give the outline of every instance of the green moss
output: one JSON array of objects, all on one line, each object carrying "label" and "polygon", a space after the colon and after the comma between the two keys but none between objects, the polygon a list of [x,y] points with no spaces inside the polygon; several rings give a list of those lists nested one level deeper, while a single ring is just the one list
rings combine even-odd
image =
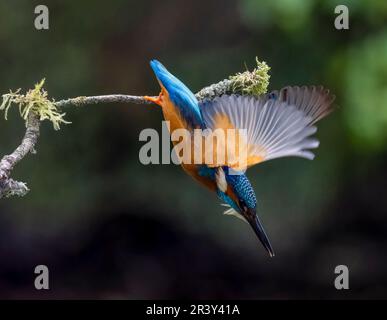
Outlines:
[{"label": "green moss", "polygon": [[10,93],[2,95],[3,100],[0,106],[0,110],[3,110],[5,115],[5,119],[7,119],[9,110],[12,105],[18,105],[21,116],[26,122],[30,113],[34,113],[38,115],[40,121],[47,120],[51,121],[55,130],[59,130],[61,124],[66,124],[71,123],[64,120],[65,113],[60,113],[54,101],[48,99],[48,93],[42,88],[46,79],[43,79],[35,85],[34,89],[28,90],[26,94],[21,94],[19,89],[14,92],[10,91]]},{"label": "green moss", "polygon": [[260,62],[256,56],[257,67],[251,71],[248,70],[242,73],[238,73],[230,77],[232,92],[250,95],[258,96],[266,93],[269,83],[270,76],[268,72],[269,72],[270,68],[264,61]]}]

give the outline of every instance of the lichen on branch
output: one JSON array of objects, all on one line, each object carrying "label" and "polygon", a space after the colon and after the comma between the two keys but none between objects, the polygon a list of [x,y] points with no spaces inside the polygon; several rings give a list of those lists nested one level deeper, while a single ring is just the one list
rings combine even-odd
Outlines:
[{"label": "lichen on branch", "polygon": [[259,96],[264,94],[267,92],[270,76],[269,74],[270,68],[264,61],[261,62],[256,56],[256,62],[257,66],[251,71],[247,70],[244,72],[235,74],[224,80],[201,89],[195,96],[200,100],[207,99],[211,99],[224,94],[235,94]]},{"label": "lichen on branch", "polygon": [[232,83],[232,91],[243,94],[250,95],[258,96],[266,93],[269,83],[270,77],[269,72],[270,68],[265,61],[260,62],[256,56],[256,60],[257,66],[251,71],[247,70],[242,73],[238,73],[234,75],[229,78]]},{"label": "lichen on branch", "polygon": [[64,120],[65,113],[60,113],[54,100],[49,100],[47,91],[44,90],[43,86],[46,79],[42,79],[39,83],[35,84],[34,89],[27,90],[26,94],[21,94],[21,89],[19,89],[14,92],[10,91],[9,93],[2,96],[3,100],[0,109],[4,111],[5,119],[7,119],[9,110],[12,105],[18,105],[21,117],[27,122],[29,116],[32,112],[37,115],[40,121],[48,120],[52,123],[55,130],[59,130],[61,124],[67,124],[71,122]]}]

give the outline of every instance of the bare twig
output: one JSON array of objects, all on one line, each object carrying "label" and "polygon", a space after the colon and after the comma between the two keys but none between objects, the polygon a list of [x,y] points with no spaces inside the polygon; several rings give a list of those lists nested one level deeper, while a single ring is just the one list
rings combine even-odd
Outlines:
[{"label": "bare twig", "polygon": [[145,100],[143,96],[137,96],[118,94],[113,94],[111,95],[87,96],[82,96],[74,98],[66,99],[55,102],[55,105],[60,108],[70,105],[79,106],[92,104],[115,103],[123,103],[146,104],[151,104],[151,101]]}]

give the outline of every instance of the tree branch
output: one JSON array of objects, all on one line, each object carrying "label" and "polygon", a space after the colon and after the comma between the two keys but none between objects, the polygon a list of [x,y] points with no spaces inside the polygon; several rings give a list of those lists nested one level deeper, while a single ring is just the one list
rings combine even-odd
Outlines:
[{"label": "tree branch", "polygon": [[[31,111],[26,122],[26,131],[21,143],[14,151],[12,154],[3,156],[0,162],[0,199],[5,197],[16,196],[25,196],[29,191],[29,189],[25,183],[13,180],[10,176],[11,173],[16,164],[20,161],[29,153],[36,153],[34,148],[37,142],[39,135],[40,120],[37,114]],[[79,106],[92,104],[115,103],[151,104],[151,101],[145,100],[143,96],[136,96],[117,94],[115,95],[87,96],[82,96],[74,98],[60,100],[54,103],[56,107],[60,108],[72,105]]]},{"label": "tree branch", "polygon": [[3,157],[0,162],[0,198],[7,197],[15,195],[20,196],[24,196],[29,190],[25,183],[16,181],[10,178],[11,172],[15,165],[20,161],[29,153],[34,153],[35,152],[34,148],[38,140],[39,134],[40,121],[36,114],[31,113],[28,118],[26,124],[26,131],[21,143],[11,154]]},{"label": "tree branch", "polygon": [[88,96],[82,96],[74,98],[66,99],[58,101],[53,104],[60,108],[71,105],[78,106],[93,104],[114,103],[123,103],[146,104],[151,104],[151,101],[145,100],[143,96],[137,96],[118,94],[114,94],[110,95]]},{"label": "tree branch", "polygon": [[[55,101],[48,100],[47,93],[42,87],[44,83],[44,78],[33,90],[29,90],[26,95],[19,94],[19,90],[3,95],[3,102],[0,107],[0,110],[5,110],[6,117],[11,103],[17,103],[22,116],[26,121],[26,131],[21,143],[11,154],[3,157],[0,162],[0,198],[14,196],[23,196],[28,193],[29,189],[25,183],[13,180],[10,176],[12,171],[16,164],[22,160],[29,153],[35,153],[35,148],[39,135],[40,122],[46,119],[50,120],[53,124],[55,129],[59,129],[59,124],[68,123],[63,118],[64,114],[59,113],[58,109],[72,105],[75,106],[80,106],[92,104],[117,103],[151,104],[151,102],[147,100],[142,96],[136,96],[119,94],[92,96],[83,96]],[[202,89],[196,94],[197,100],[212,99],[223,94],[238,93],[242,94],[257,95],[265,93],[267,89],[269,78],[268,72],[270,68],[263,62],[259,62],[257,58],[257,66],[254,70],[236,74],[228,79],[223,80]]]}]

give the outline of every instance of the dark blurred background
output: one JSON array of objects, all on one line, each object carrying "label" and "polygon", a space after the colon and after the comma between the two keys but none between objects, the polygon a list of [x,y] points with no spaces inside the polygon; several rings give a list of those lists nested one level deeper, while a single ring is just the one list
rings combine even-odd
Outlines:
[{"label": "dark blurred background", "polygon": [[[317,135],[321,142],[315,161],[292,158],[275,160],[252,168],[248,174],[257,192],[259,213],[269,234],[276,253],[275,259],[269,258],[248,226],[238,219],[222,216],[222,208],[215,196],[197,184],[176,165],[143,166],[139,161],[139,131],[149,127],[161,130],[162,115],[159,108],[148,106],[113,104],[66,109],[66,119],[73,123],[55,132],[50,123],[43,123],[36,155],[30,155],[16,167],[12,177],[28,182],[31,191],[25,198],[0,199],[0,298],[234,298],[238,299],[307,298],[387,298],[387,27],[387,1],[303,1],[299,0],[181,1],[36,1],[6,0],[0,2],[0,92],[18,88],[28,89],[45,76],[48,94],[57,100],[73,96],[116,93],[157,95],[159,89],[149,66],[150,58],[158,58],[194,91],[254,65],[255,55],[271,66],[271,90],[287,85],[320,84],[330,88],[336,95],[337,110],[321,123]],[[15,109],[6,121],[0,118],[0,155],[9,154],[19,142],[24,132],[23,123]],[[50,268],[50,291],[41,292],[34,289],[34,267],[43,263]],[[50,30],[38,31],[34,28],[34,7],[45,3],[50,9]],[[349,266],[349,290],[337,291],[334,286],[334,267],[341,264]],[[336,30],[334,9],[340,3],[349,7],[350,30]]]}]

